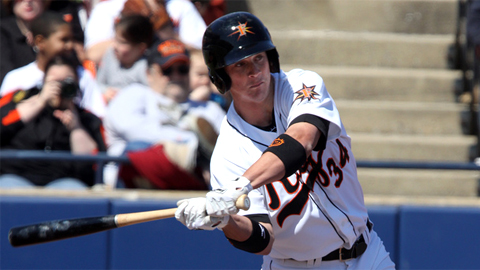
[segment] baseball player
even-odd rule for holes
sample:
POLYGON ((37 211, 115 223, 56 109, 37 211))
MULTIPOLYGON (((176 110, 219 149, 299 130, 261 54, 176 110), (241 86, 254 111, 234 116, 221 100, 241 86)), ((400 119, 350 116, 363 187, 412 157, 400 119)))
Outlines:
POLYGON ((364 204, 362 189, 357 178, 356 163, 351 148, 350 138, 346 133, 334 101, 327 91, 322 78, 314 72, 298 69, 285 72, 280 69, 278 54, 267 29, 259 19, 250 13, 238 12, 225 15, 208 26, 204 35, 202 51, 213 82, 221 93, 230 91, 234 100, 223 122, 211 161, 212 189, 205 197, 182 200, 177 203, 176 218, 190 229, 212 230, 216 228, 220 229, 234 247, 252 253, 264 255, 262 269, 394 269, 394 265, 381 240, 374 231, 364 204), (243 194, 248 194, 251 204, 249 210, 239 210, 235 205, 236 199, 243 194))

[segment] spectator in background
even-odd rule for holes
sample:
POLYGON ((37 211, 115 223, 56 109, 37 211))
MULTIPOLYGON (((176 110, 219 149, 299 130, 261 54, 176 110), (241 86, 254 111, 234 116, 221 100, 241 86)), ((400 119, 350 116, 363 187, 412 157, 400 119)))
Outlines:
POLYGON ((132 15, 137 14, 145 16, 149 18, 153 26, 153 30, 155 34, 155 39, 167 40, 168 39, 178 39, 178 35, 174 31, 173 24, 168 14, 165 6, 163 2, 153 2, 153 4, 151 0, 126 0, 120 13, 120 17, 132 15))
POLYGON ((128 173, 128 167, 123 166, 120 176, 128 187, 158 188, 167 189, 206 189, 209 180, 204 175, 208 173, 208 161, 216 139, 221 122, 225 114, 221 108, 213 102, 193 102, 188 99, 189 92, 189 56, 185 47, 180 41, 172 39, 155 43, 149 52, 147 73, 148 85, 132 84, 118 93, 108 106, 107 114, 104 120, 109 154, 118 156, 126 151, 136 171, 133 175, 139 175, 143 178, 135 177, 128 173))
POLYGON ((208 69, 204 61, 203 55, 201 50, 192 50, 190 58, 191 62, 190 67, 190 86, 191 92, 189 98, 195 101, 213 101, 217 103, 227 112, 229 106, 231 102, 231 96, 229 92, 228 92, 223 95, 220 94, 217 89, 213 84, 210 79, 208 69))
MULTIPOLYGON (((89 154, 106 149, 101 132, 101 119, 74 104, 73 100, 78 91, 77 63, 71 57, 61 56, 56 56, 46 63, 44 81, 41 89, 35 87, 26 91, 21 90, 12 92, 1 98, 0 102, 1 130, 0 128, 1 149, 35 150, 54 151, 70 151, 75 154, 89 154)), ((24 187, 43 186, 49 188, 83 189, 93 185, 94 173, 92 164, 64 161, 13 161, 3 160, 0 169, 0 188, 13 187, 24 187)))
MULTIPOLYGON (((467 47, 471 49, 472 53, 465 54, 474 58, 465 62, 472 63, 473 77, 470 92, 463 95, 471 94, 472 103, 476 106, 480 105, 479 103, 480 99, 479 97, 480 95, 480 1, 468 1, 467 14, 466 33, 467 41, 467 47)), ((472 126, 476 126, 477 143, 476 148, 476 158, 480 157, 480 110, 477 110, 476 114, 476 118, 472 117, 476 123, 472 126)))
POLYGON ((226 5, 225 0, 191 0, 191 1, 195 6, 204 20, 206 24, 207 25, 208 25, 216 19, 224 15, 225 15, 226 9, 226 5))
MULTIPOLYGON (((153 16, 165 9, 171 20, 175 34, 188 48, 193 48, 200 49, 203 36, 206 26, 204 21, 193 4, 187 0, 130 0, 133 6, 141 2, 151 11, 152 16, 153 16)), ((98 64, 101 60, 107 48, 111 46, 114 36, 114 22, 121 14, 125 4, 128 0, 106 0, 95 5, 90 16, 85 29, 85 47, 88 58, 98 64)), ((160 38, 166 39, 164 36, 160 38)))
MULTIPOLYGON (((34 47, 37 52, 36 60, 25 66, 13 70, 7 73, 0 88, 0 95, 5 95, 13 91, 30 89, 42 83, 47 62, 57 55, 75 55, 73 48, 73 36, 70 24, 64 20, 62 14, 50 11, 46 11, 33 21, 32 28, 32 33, 34 37, 34 47)), ((79 104, 101 118, 104 116, 106 106, 97 83, 89 72, 84 69, 79 63, 77 71, 79 73, 81 94, 74 100, 79 104)))
POLYGON ((33 36, 31 32, 31 22, 43 12, 48 5, 50 1, 38 0, 2 0, 2 9, 6 14, 5 18, 2 18, 0 25, 0 49, 1 53, 0 70, 0 83, 2 82, 6 74, 10 71, 25 65, 35 60, 36 53, 33 48, 33 36))
POLYGON ((86 57, 84 46, 84 24, 87 22, 82 22, 82 20, 86 20, 86 14, 80 15, 87 12, 86 8, 87 8, 90 0, 85 1, 85 0, 78 1, 70 0, 51 0, 48 10, 57 12, 63 15, 65 20, 71 24, 73 33, 73 48, 80 62, 84 67, 92 72, 92 75, 95 75, 96 71, 89 67, 90 63, 86 57))
POLYGON ((473 52, 474 57, 473 61, 474 65, 473 70, 474 68, 474 83, 477 83, 479 79, 479 70, 480 64, 479 66, 480 52, 480 1, 471 1, 468 6, 467 21, 467 32, 466 30, 468 44, 473 48, 473 52))
POLYGON ((118 91, 132 83, 140 83, 148 86, 146 74, 147 66, 147 61, 145 57, 145 52, 151 45, 153 41, 153 28, 152 24, 148 18, 142 15, 129 15, 127 16, 122 16, 118 23, 115 24, 115 38, 112 47, 107 50, 99 66, 97 76, 97 81, 102 89, 104 99, 108 103, 115 96, 118 91))
POLYGON ((49 7, 48 5, 48 10, 60 13, 60 14, 64 15, 64 19, 70 23, 72 27, 73 34, 73 38, 74 42, 82 43, 83 48, 84 36, 84 30, 80 20, 79 11, 83 8, 81 2, 77 1, 67 0, 49 0, 50 2, 49 7))

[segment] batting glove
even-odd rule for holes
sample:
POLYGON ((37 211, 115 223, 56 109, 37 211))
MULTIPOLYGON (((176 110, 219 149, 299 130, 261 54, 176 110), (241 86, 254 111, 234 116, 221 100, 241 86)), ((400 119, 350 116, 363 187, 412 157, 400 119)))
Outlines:
POLYGON ((208 192, 206 195, 207 202, 206 207, 206 211, 208 215, 212 216, 221 217, 230 215, 238 213, 239 210, 236 206, 236 202, 239 197, 244 194, 247 194, 253 189, 250 180, 242 176, 232 181, 223 189, 218 189, 208 192))
POLYGON ((225 226, 227 225, 230 216, 220 217, 215 217, 207 216, 206 211, 206 199, 202 197, 189 199, 181 200, 177 202, 178 209, 175 213, 175 218, 183 224, 190 230, 213 230, 217 228, 221 230, 225 226))

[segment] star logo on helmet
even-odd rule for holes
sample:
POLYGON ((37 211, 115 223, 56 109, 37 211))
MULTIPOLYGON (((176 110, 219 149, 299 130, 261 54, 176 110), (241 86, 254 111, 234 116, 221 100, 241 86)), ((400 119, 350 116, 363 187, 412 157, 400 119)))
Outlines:
POLYGON ((301 102, 306 99, 309 101, 312 99, 319 99, 316 97, 320 95, 314 90, 316 86, 315 85, 313 86, 308 87, 304 84, 303 83, 303 88, 295 92, 297 95, 294 100, 294 103, 296 100, 300 100, 300 102, 301 102))
POLYGON ((236 39, 238 40, 241 38, 239 37, 245 36, 248 34, 246 33, 255 34, 255 33, 249 30, 253 27, 247 27, 247 23, 249 22, 246 22, 243 24, 239 22, 237 26, 233 26, 232 25, 231 30, 234 31, 234 32, 227 36, 231 36, 235 34, 239 34, 238 38, 236 39))

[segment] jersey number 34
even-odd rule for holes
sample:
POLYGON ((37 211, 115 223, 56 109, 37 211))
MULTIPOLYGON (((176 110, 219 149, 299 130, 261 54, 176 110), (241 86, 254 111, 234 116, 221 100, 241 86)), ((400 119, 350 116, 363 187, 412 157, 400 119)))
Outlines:
MULTIPOLYGON (((288 216, 293 215, 299 215, 309 198, 309 194, 313 188, 315 181, 316 181, 324 187, 328 187, 331 182, 331 178, 336 178, 334 185, 337 189, 341 186, 343 179, 343 172, 342 170, 350 160, 348 150, 338 139, 335 141, 338 146, 339 152, 338 164, 333 158, 329 157, 325 163, 326 171, 322 163, 323 150, 318 152, 317 161, 310 155, 304 165, 295 173, 296 179, 295 184, 291 184, 288 179, 284 179, 280 180, 287 193, 292 194, 300 190, 293 199, 288 202, 279 213, 276 220, 281 228, 283 223, 288 216), (307 175, 305 183, 300 180, 306 175, 307 175)), ((281 204, 280 199, 277 192, 272 184, 267 184, 266 187, 270 200, 269 207, 273 210, 277 210, 281 204)))

